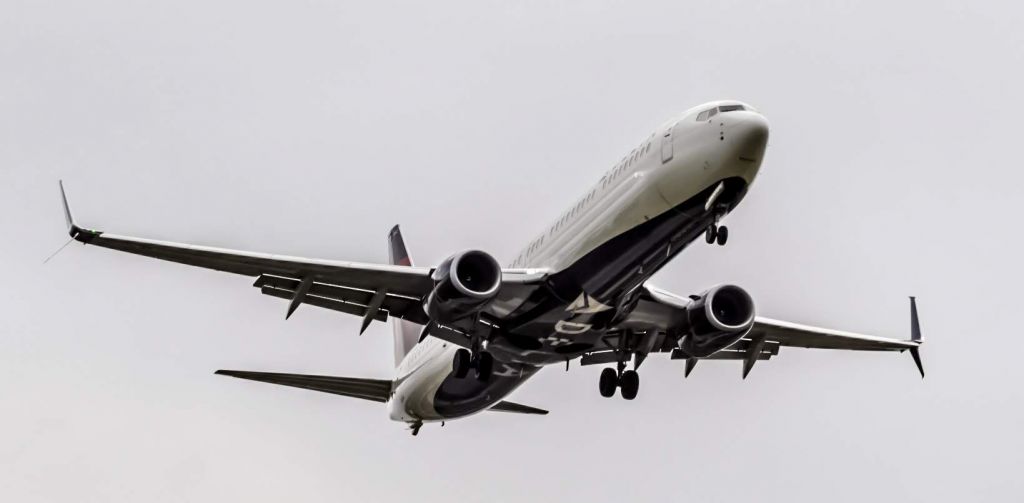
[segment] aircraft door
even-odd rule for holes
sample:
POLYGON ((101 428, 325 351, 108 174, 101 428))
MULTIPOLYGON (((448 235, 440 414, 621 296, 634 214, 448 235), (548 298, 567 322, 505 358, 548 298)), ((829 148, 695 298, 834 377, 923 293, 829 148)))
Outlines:
POLYGON ((671 161, 673 157, 672 132, 675 126, 674 124, 664 132, 661 141, 661 158, 663 164, 671 161))

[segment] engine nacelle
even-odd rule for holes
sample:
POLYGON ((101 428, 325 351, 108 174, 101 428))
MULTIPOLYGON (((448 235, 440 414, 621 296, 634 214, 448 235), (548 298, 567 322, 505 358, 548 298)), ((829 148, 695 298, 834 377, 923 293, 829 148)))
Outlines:
POLYGON ((735 343, 748 333, 753 324, 755 316, 754 302, 749 294, 740 287, 732 285, 721 285, 708 290, 686 306, 687 318, 687 325, 683 331, 684 336, 680 339, 679 347, 690 356, 699 357, 706 357, 735 343))
POLYGON ((496 295, 500 287, 502 278, 501 267, 492 256, 482 251, 470 250, 450 256, 437 267, 432 275, 435 286, 424 304, 424 308, 430 319, 442 323, 449 323, 473 314, 484 308, 496 295))

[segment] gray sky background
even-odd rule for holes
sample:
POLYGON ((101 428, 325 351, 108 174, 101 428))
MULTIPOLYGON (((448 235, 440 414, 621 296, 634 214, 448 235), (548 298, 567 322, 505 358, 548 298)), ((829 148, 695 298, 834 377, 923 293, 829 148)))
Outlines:
POLYGON ((5 501, 577 501, 683 499, 697 501, 1008 501, 1020 498, 1023 437, 1020 230, 1020 89, 1024 88, 1023 9, 1012 2, 562 2, 417 2, 400 5, 349 2, 185 1, 164 2, 7 0, 0 4, 0 217, 4 230, 0 328, 0 493, 5 501), (251 279, 73 245, 45 266, 40 262, 65 240, 56 182, 63 177, 79 222, 116 233, 303 256, 381 262, 386 230, 400 222, 416 262, 429 265, 466 246, 483 248, 506 262, 619 158, 672 114, 719 97, 742 99, 762 109, 773 127, 766 162, 750 195, 727 221, 733 233, 727 248, 694 245, 654 278, 657 285, 687 295, 723 281, 748 287, 764 316, 897 337, 909 336, 907 294, 920 296, 927 380, 919 380, 909 356, 788 349, 741 381, 739 363, 705 362, 684 382, 681 363, 653 357, 642 369, 642 390, 636 402, 600 398, 597 368, 547 369, 515 394, 514 400, 553 410, 546 418, 488 414, 425 429, 415 440, 377 404, 212 375, 219 368, 391 377, 391 336, 383 323, 357 338, 358 319, 306 306, 285 323, 283 301, 259 295, 251 279))

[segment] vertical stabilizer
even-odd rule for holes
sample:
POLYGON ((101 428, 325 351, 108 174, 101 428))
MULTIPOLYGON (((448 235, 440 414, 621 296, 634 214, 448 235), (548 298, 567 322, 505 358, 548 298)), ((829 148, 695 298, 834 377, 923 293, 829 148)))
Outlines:
MULTIPOLYGON (((399 364, 405 356, 416 344, 422 328, 419 324, 395 318, 389 318, 393 330, 394 340, 394 349, 395 367, 399 364)), ((404 242, 399 226, 395 225, 388 234, 388 241, 389 263, 395 265, 413 266, 412 261, 404 242)))

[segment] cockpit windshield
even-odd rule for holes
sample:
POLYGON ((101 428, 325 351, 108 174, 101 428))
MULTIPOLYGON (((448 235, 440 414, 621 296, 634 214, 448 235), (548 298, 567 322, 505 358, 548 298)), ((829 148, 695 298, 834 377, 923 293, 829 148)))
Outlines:
POLYGON ((741 111, 745 110, 745 106, 736 104, 737 105, 724 105, 703 111, 698 114, 696 119, 698 122, 710 119, 719 113, 723 113, 735 111, 741 111))

